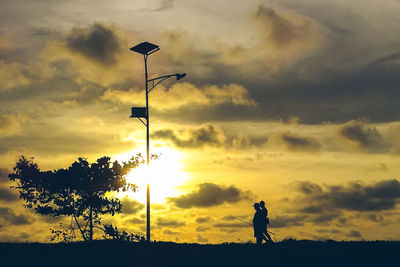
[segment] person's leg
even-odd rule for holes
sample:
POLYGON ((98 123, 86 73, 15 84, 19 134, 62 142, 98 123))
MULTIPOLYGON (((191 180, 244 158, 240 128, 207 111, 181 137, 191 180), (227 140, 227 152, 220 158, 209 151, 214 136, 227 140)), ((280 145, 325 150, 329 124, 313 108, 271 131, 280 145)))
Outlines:
POLYGON ((265 240, 266 243, 268 243, 268 240, 266 236, 265 237, 265 233, 263 233, 262 236, 262 240, 265 240))

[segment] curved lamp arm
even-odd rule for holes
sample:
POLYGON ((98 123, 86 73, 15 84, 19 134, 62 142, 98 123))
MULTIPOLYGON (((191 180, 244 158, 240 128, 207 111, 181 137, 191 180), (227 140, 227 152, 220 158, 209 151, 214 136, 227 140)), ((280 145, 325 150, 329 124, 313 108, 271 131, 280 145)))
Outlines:
POLYGON ((186 73, 181 74, 179 73, 175 73, 177 74, 167 75, 166 75, 151 79, 146 82, 153 82, 153 83, 152 87, 148 90, 149 93, 159 84, 165 80, 171 77, 173 77, 175 76, 178 81, 186 76, 186 73))

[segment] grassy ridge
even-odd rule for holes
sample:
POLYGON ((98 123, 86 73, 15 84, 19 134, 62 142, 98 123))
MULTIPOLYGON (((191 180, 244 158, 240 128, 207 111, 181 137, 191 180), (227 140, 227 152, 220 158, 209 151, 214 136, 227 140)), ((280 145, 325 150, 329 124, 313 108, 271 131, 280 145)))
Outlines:
POLYGON ((92 266, 210 266, 322 266, 361 266, 385 266, 400 266, 400 242, 378 241, 363 242, 307 241, 290 240, 270 245, 240 244, 205 245, 158 242, 149 244, 141 243, 124 243, 112 241, 95 241, 91 243, 45 244, 41 243, 0 243, 1 266, 92 266))

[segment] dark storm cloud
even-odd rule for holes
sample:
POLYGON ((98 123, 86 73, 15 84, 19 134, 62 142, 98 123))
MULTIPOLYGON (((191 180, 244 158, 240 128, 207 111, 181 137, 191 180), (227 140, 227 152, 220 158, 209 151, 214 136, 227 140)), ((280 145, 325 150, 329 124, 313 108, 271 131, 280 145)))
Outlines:
POLYGON ((8 188, 4 187, 0 187, 0 200, 7 202, 11 202, 16 201, 19 199, 18 194, 13 191, 13 189, 8 188))
MULTIPOLYGON (((338 216, 336 213, 341 210, 360 211, 373 211, 390 210, 395 208, 400 199, 400 181, 393 179, 395 180, 387 180, 368 185, 358 182, 351 183, 346 185, 331 185, 322 187, 316 184, 308 182, 299 182, 297 187, 304 197, 298 203, 309 204, 299 210, 303 212, 316 214, 319 211, 323 212, 328 210, 328 214, 319 214, 323 221, 324 215, 327 220, 332 215, 332 219, 338 216)), ((317 217, 313 218, 317 221, 317 217)))
POLYGON ((290 132, 285 132, 280 134, 278 138, 280 139, 289 150, 296 151, 317 151, 321 148, 321 144, 319 143, 317 139, 310 137, 303 137, 293 134, 290 132))
POLYGON ((158 219, 157 217, 156 225, 162 227, 168 227, 175 228, 180 227, 186 225, 186 223, 185 222, 173 219, 171 219, 159 217, 158 219))
POLYGON ((169 129, 155 131, 153 135, 155 138, 166 139, 171 140, 172 143, 178 147, 183 148, 200 148, 206 146, 221 146, 224 144, 225 136, 221 130, 212 125, 205 125, 193 130, 188 132, 189 136, 185 139, 178 137, 173 130, 169 129))
MULTIPOLYGON (((228 105, 199 110, 193 107, 164 113, 163 118, 171 120, 219 121, 255 119, 287 119, 293 116, 301 118, 304 123, 345 122, 357 118, 366 118, 372 121, 386 122, 400 119, 400 112, 397 107, 400 97, 400 91, 398 90, 400 65, 398 63, 388 64, 384 55, 381 61, 353 50, 352 55, 357 62, 363 62, 351 67, 347 66, 348 53, 337 53, 337 46, 331 44, 341 43, 340 37, 332 34, 328 44, 308 57, 303 58, 280 70, 277 75, 270 74, 267 67, 255 64, 257 68, 271 75, 260 75, 256 77, 246 74, 246 69, 218 62, 218 56, 211 56, 208 60, 206 55, 198 55, 199 59, 195 62, 207 62, 204 66, 211 75, 198 75, 190 64, 184 66, 190 74, 191 82, 199 86, 203 84, 215 84, 220 85, 228 81, 240 84, 248 88, 250 95, 259 103, 258 107, 236 107, 228 105), (377 62, 372 65, 368 62, 377 62), (335 55, 338 59, 330 55, 335 55)), ((264 17, 274 17, 274 12, 267 8, 263 8, 268 15, 264 17)), ((348 34, 346 41, 350 41, 352 34, 348 34)), ((342 44, 341 48, 346 51, 350 50, 342 44)), ((290 39, 295 43, 295 39, 290 39)))
POLYGON ((139 212, 144 209, 145 205, 135 200, 132 200, 127 197, 123 197, 125 198, 121 199, 122 209, 122 213, 125 214, 135 214, 139 212))
POLYGON ((305 221, 308 217, 307 215, 303 215, 289 216, 284 215, 282 216, 277 216, 270 219, 270 222, 271 228, 280 228, 294 226, 300 226, 304 225, 305 221))
POLYGON ((26 215, 22 214, 18 215, 11 209, 7 207, 0 207, 0 218, 1 218, 8 223, 14 225, 25 225, 30 224, 34 222, 34 219, 26 215))
POLYGON ((191 81, 198 86, 209 83, 220 85, 225 81, 235 82, 244 85, 259 105, 257 107, 237 106, 226 104, 206 108, 200 107, 187 107, 161 112, 157 112, 157 116, 167 121, 182 122, 197 122, 202 123, 216 121, 271 120, 287 120, 294 116, 300 117, 304 124, 319 124, 325 122, 343 123, 358 118, 365 118, 373 122, 387 122, 399 120, 400 116, 398 105, 400 98, 400 91, 397 86, 400 82, 399 67, 394 66, 390 68, 379 66, 372 68, 366 67, 344 72, 328 70, 314 62, 309 62, 305 59, 293 65, 293 70, 283 70, 278 76, 267 79, 256 78, 250 81, 245 77, 241 80, 228 73, 213 79, 200 77, 195 80, 191 75, 191 81), (297 70, 309 67, 311 73, 307 75, 316 78, 312 82, 301 77, 297 70))
POLYGON ((105 65, 109 65, 116 62, 116 54, 120 48, 119 40, 113 30, 108 28, 101 24, 97 23, 92 25, 87 28, 74 28, 71 32, 66 39, 66 45, 71 51, 76 52, 87 58, 105 65))
POLYGON ((168 200, 177 206, 177 207, 185 209, 195 207, 210 207, 219 205, 225 203, 235 203, 241 200, 250 199, 250 192, 245 192, 232 185, 228 187, 215 184, 211 183, 204 183, 198 185, 198 190, 185 195, 182 195, 178 197, 172 197, 168 200))
POLYGON ((374 127, 368 127, 364 125, 361 121, 352 120, 344 125, 339 131, 340 135, 345 138, 351 141, 356 143, 360 148, 368 150, 372 152, 381 152, 386 151, 389 147, 389 145, 383 141, 382 137, 378 130, 374 127))

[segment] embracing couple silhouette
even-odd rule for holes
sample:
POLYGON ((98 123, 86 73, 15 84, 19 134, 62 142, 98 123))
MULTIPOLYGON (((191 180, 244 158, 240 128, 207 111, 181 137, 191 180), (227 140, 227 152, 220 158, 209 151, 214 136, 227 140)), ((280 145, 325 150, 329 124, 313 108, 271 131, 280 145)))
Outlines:
POLYGON ((267 228, 268 223, 269 225, 268 211, 265 206, 265 202, 263 201, 258 202, 260 203, 254 203, 253 208, 254 206, 255 212, 253 219, 254 237, 255 235, 256 239, 257 244, 261 244, 264 239, 267 243, 268 241, 272 243, 274 243, 273 242, 270 235, 269 234, 267 228))

